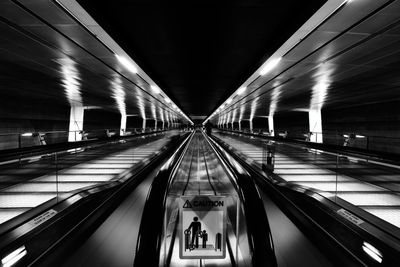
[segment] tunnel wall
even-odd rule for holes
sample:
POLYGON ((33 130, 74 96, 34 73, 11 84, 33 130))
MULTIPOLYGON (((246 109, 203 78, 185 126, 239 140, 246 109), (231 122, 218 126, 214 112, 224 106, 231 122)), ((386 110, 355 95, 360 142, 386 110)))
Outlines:
POLYGON ((269 131, 267 130, 269 130, 268 123, 268 118, 262 117, 257 117, 253 118, 253 129, 261 129, 269 131))
POLYGON ((121 121, 121 114, 99 109, 85 109, 84 114, 83 130, 88 133, 88 138, 100 138, 105 136, 105 132, 104 129, 108 129, 111 131, 119 134, 120 125, 121 121))
POLYGON ((127 118, 126 129, 130 130, 131 129, 135 128, 136 129, 141 129, 143 125, 143 118, 136 116, 128 116, 127 118))
POLYGON ((70 107, 53 105, 50 103, 43 104, 42 102, 37 103, 33 100, 25 100, 21 98, 15 98, 11 101, 0 104, 0 150, 31 146, 40 145, 40 140, 38 135, 34 134, 31 136, 24 136, 19 140, 19 134, 27 133, 50 132, 44 136, 45 140, 47 144, 59 142, 65 142, 69 139, 67 133, 69 125, 69 117, 70 107))
POLYGON ((155 127, 155 120, 153 119, 146 119, 146 128, 149 129, 154 129, 155 127))
POLYGON ((247 131, 250 127, 250 121, 248 120, 242 120, 241 123, 241 128, 242 130, 247 129, 247 131))
POLYGON ((158 120, 157 123, 157 127, 158 129, 162 129, 163 123, 161 120, 158 120))
MULTIPOLYGON (((287 138, 305 139, 304 134, 309 132, 309 123, 308 112, 283 112, 274 114, 274 126, 275 134, 277 135, 281 132, 287 131, 288 133, 287 138)), ((268 129, 268 124, 267 127, 268 129)))
POLYGON ((343 140, 342 135, 352 133, 365 136, 368 138, 356 138, 351 146, 385 152, 400 153, 400 102, 396 101, 391 103, 356 106, 342 109, 323 110, 322 114, 322 118, 324 137, 324 143, 333 144, 342 144, 343 140))

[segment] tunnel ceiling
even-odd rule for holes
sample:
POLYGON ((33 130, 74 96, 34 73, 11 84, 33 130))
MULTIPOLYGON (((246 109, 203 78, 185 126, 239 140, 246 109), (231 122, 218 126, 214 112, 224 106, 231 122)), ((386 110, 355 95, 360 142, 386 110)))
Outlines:
POLYGON ((112 0, 114 1, 78 0, 84 8, 106 31, 172 99, 180 106, 185 113, 193 117, 208 115, 231 94, 316 11, 327 1, 309 0, 305 1, 291 0, 270 1, 260 0, 221 1, 196 1, 112 0))
POLYGON ((231 102, 215 112, 212 120, 224 123, 257 117, 266 117, 278 112, 306 112, 310 110, 331 109, 342 109, 350 107, 373 104, 383 104, 400 100, 399 82, 400 72, 400 1, 389 0, 381 1, 353 1, 337 2, 341 6, 331 6, 324 15, 313 21, 311 26, 307 26, 308 30, 303 38, 299 38, 280 53, 281 60, 273 69, 264 75, 256 71, 246 82, 247 90, 240 95, 234 94, 230 96, 231 102))
MULTIPOLYGON (((132 73, 118 61, 113 51, 85 26, 62 8, 59 2, 44 0, 5 0, 0 2, 0 113, 1 117, 10 118, 20 117, 29 118, 33 116, 29 110, 49 110, 45 117, 51 117, 52 111, 56 109, 65 110, 69 112, 70 106, 82 106, 86 109, 103 109, 111 112, 151 119, 167 121, 181 119, 184 123, 186 119, 172 103, 166 101, 166 96, 162 92, 155 94, 151 88, 152 80, 139 68, 137 73, 132 73)), ((94 23, 92 27, 99 28, 94 23)))

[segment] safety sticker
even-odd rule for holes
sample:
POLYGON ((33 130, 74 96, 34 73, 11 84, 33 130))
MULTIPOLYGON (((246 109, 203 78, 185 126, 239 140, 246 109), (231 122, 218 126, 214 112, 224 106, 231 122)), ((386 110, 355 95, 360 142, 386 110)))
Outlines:
POLYGON ((192 196, 188 197, 181 197, 180 204, 180 259, 223 259, 226 255, 226 201, 225 197, 215 196, 192 196))

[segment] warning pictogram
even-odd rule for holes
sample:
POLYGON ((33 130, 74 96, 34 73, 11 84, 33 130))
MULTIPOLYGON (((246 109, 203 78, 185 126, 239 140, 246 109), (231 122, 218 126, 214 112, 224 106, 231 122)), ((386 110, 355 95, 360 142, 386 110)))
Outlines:
POLYGON ((185 259, 203 258, 206 259, 218 259, 225 258, 226 253, 225 249, 226 235, 226 212, 225 197, 209 196, 194 196, 190 197, 181 197, 181 202, 180 209, 181 213, 180 220, 180 258, 185 259))
POLYGON ((183 208, 192 208, 192 206, 189 200, 186 200, 183 206, 183 208))

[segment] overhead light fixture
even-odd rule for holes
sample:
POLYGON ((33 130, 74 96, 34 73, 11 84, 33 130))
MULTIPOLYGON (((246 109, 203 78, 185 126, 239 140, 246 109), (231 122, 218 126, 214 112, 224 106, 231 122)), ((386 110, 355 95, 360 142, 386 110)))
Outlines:
POLYGON ((277 58, 276 58, 269 61, 263 68, 260 73, 260 75, 264 75, 268 73, 270 71, 275 67, 276 67, 279 62, 280 62, 281 58, 281 57, 277 58))
POLYGON ((172 101, 168 98, 165 98, 166 103, 170 103, 172 101))
POLYGON ((24 137, 29 137, 33 136, 33 133, 24 133, 22 134, 20 135, 24 137))
POLYGON ((119 62, 131 72, 135 74, 138 73, 137 67, 132 64, 127 58, 117 55, 115 55, 119 62))
POLYGON ((238 95, 240 95, 244 93, 246 89, 246 87, 242 87, 238 89, 237 94, 238 95))
POLYGON ((233 100, 229 98, 226 102, 228 104, 230 104, 232 101, 233 100))
POLYGON ((151 88, 155 94, 159 94, 160 93, 160 89, 156 86, 155 85, 151 85, 151 88))

